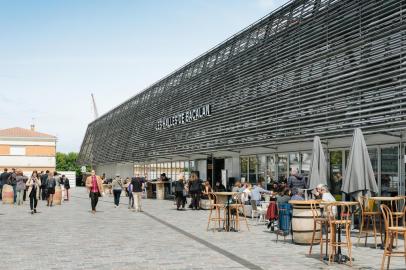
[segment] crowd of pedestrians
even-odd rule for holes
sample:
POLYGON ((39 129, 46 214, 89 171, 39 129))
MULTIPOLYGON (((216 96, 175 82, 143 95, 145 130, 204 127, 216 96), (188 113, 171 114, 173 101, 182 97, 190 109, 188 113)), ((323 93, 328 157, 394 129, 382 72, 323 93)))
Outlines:
POLYGON ((38 173, 35 169, 28 178, 22 170, 13 168, 9 171, 6 167, 0 175, 0 200, 3 200, 3 190, 7 185, 11 186, 13 193, 13 199, 12 203, 16 206, 22 206, 27 199, 29 200, 31 214, 37 213, 38 201, 41 199, 47 202, 47 207, 53 207, 55 190, 58 186, 58 188, 64 187, 66 197, 64 201, 69 201, 69 190, 70 188, 69 179, 63 175, 62 176, 55 171, 51 173, 48 169, 45 173, 42 171, 38 173))

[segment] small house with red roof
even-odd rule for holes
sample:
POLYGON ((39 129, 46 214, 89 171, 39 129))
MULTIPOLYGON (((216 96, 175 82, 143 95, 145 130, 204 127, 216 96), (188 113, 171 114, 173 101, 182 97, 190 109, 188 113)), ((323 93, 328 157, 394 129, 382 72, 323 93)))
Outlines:
POLYGON ((33 124, 30 129, 28 129, 17 127, 4 129, 0 129, 0 172, 2 172, 4 167, 9 169, 14 168, 23 170, 24 174, 30 174, 33 170, 42 171, 50 170, 51 171, 55 170, 56 164, 56 147, 57 137, 52 135, 36 131, 33 124))

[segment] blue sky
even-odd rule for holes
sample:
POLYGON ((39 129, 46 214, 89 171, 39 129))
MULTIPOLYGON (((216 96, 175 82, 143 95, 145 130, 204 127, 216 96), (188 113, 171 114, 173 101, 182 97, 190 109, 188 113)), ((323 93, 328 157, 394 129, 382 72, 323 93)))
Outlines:
POLYGON ((100 115, 104 113, 184 64, 270 12, 288 1, 284 0, 97 0, 58 0, 50 1, 42 0, 32 1, 0 0, 0 100, 0 128, 19 126, 28 128, 33 118, 38 131, 50 133, 58 136, 58 152, 78 151, 88 123, 93 120, 90 93, 94 93, 100 115))

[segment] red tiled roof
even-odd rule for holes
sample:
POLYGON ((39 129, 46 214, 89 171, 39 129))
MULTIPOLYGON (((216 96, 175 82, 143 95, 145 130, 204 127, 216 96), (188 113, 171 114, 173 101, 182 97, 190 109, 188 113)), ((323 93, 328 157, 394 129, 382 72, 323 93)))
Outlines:
POLYGON ((55 139, 56 137, 51 135, 35 131, 29 130, 31 129, 26 129, 18 127, 16 127, 12 128, 4 129, 0 130, 0 137, 30 137, 51 138, 55 139))

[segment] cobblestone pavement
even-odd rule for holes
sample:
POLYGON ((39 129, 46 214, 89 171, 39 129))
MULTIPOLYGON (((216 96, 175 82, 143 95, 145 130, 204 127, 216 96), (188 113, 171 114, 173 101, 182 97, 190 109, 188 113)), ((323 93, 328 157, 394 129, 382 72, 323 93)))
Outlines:
MULTIPOLYGON (((31 215, 27 204, 22 207, 16 207, 0 204, 0 243, 2 247, 0 269, 159 269, 350 269, 349 266, 334 264, 330 266, 318 260, 319 246, 314 247, 314 256, 307 256, 308 247, 295 245, 288 241, 275 243, 276 236, 266 230, 265 226, 250 221, 250 233, 243 227, 239 233, 206 232, 208 211, 176 211, 172 201, 143 200, 143 213, 130 212, 123 203, 119 208, 114 208, 111 197, 106 197, 99 203, 98 212, 94 215, 89 211, 90 203, 83 188, 77 188, 74 192, 71 201, 62 205, 49 208, 40 202, 38 214, 31 215)), ((361 246, 353 249, 354 264, 353 269, 379 269, 383 251, 361 246)), ((404 258, 392 258, 391 269, 406 269, 404 258)), ((127 203, 127 198, 122 197, 122 202, 127 203)), ((403 247, 403 240, 398 244, 403 247)))

